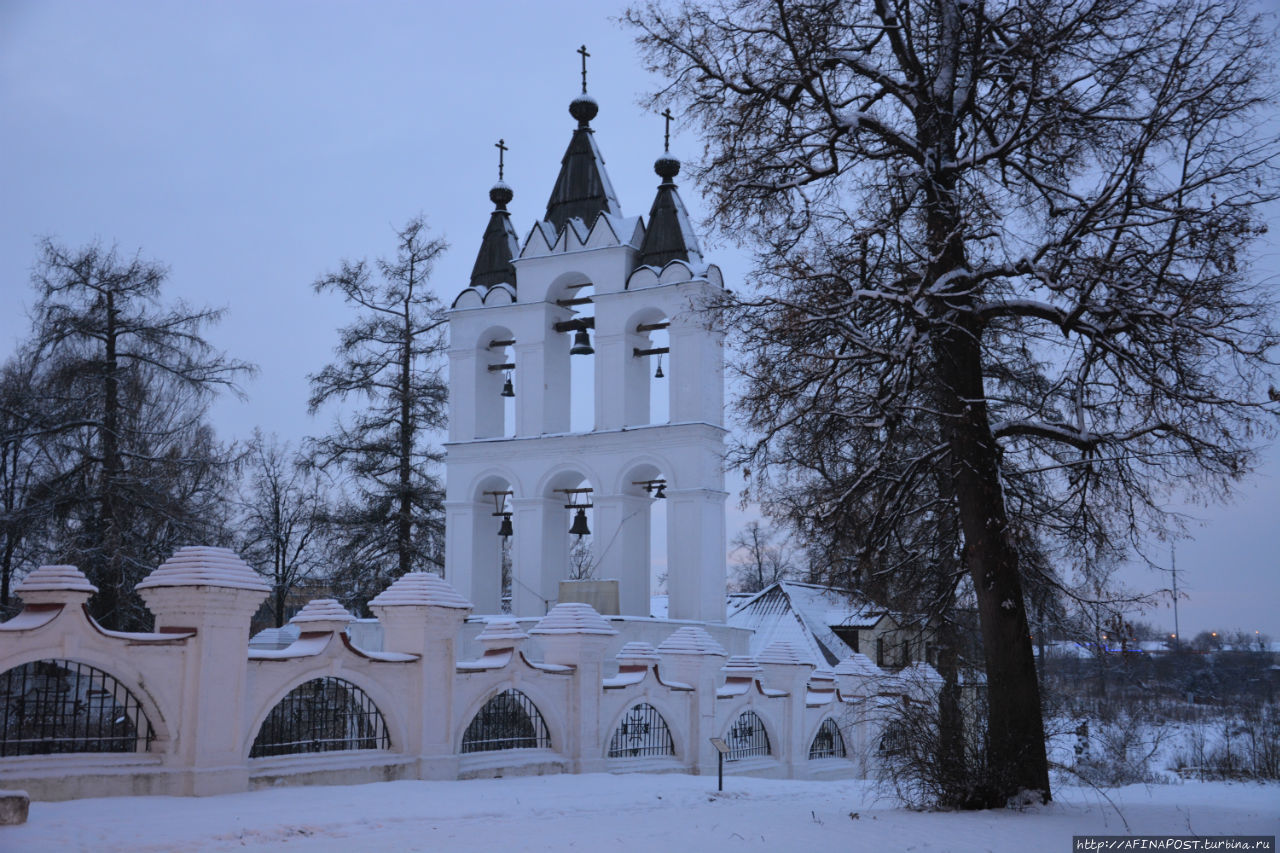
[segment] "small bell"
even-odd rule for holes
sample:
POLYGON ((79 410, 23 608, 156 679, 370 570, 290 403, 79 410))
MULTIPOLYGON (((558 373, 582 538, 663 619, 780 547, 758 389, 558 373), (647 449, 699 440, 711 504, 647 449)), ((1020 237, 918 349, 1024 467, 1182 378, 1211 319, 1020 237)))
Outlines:
POLYGON ((664 482, 660 482, 657 486, 654 496, 655 499, 666 499, 665 490, 665 480, 664 482))
POLYGON ((500 526, 498 533, 499 536, 505 538, 509 537, 513 535, 513 528, 510 514, 504 514, 500 526))
POLYGON ((664 374, 662 368, 662 361, 661 354, 659 354, 657 365, 654 376, 655 379, 660 379, 664 378, 664 374))
POLYGON ((515 397, 513 383, 510 375, 508 374, 505 380, 500 396, 506 398, 511 398, 515 397))
POLYGON ((570 534, 578 536, 580 538, 586 535, 590 535, 590 532, 584 508, 579 508, 576 514, 570 530, 570 534))
POLYGON ((575 334, 574 342, 570 350, 570 355, 592 355, 594 351, 590 341, 589 334, 586 328, 579 328, 575 334))

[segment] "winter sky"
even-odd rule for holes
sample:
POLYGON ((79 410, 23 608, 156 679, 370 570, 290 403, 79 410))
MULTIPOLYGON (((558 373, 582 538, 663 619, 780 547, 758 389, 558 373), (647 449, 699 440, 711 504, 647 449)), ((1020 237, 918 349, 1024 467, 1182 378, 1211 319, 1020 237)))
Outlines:
MULTIPOLYGON (((248 401, 223 399, 213 409, 214 422, 223 438, 246 438, 256 426, 295 443, 326 428, 327 418, 306 415, 307 377, 330 358, 337 328, 349 319, 337 297, 313 295, 310 282, 345 259, 390 253, 394 228, 420 212, 454 245, 433 276, 446 303, 466 284, 491 205, 486 192, 496 178, 496 140, 507 141, 506 180, 514 189, 513 220, 522 238, 543 210, 573 126, 566 104, 580 89, 578 45, 589 48, 589 88, 602 107, 593 126, 626 215, 647 214, 658 179, 650 167, 662 144, 663 121, 638 101, 655 83, 641 71, 631 35, 610 19, 625 7, 613 2, 247 2, 68 2, 0 0, 0 358, 26 330, 36 240, 46 235, 73 247, 98 239, 170 265, 169 297, 226 308, 226 318, 208 337, 232 356, 259 364, 259 376, 244 383, 248 401)), ((1177 545, 1183 637, 1204 629, 1260 631, 1280 637, 1280 448, 1267 448, 1262 468, 1229 505, 1192 506, 1191 539, 1177 545)), ((750 266, 744 251, 704 241, 704 248, 733 288, 750 266)), ((1270 242, 1259 249, 1256 272, 1276 287, 1280 265, 1280 211, 1273 211, 1270 242)), ((1125 577, 1135 589, 1167 588, 1168 575, 1134 570, 1125 577)), ((673 132, 672 152, 689 161, 701 152, 692 132, 673 132)), ((681 193, 696 219, 704 212, 696 188, 685 183, 681 193)), ((1173 629, 1168 605, 1141 618, 1173 629)), ((731 497, 729 535, 744 522, 731 497)))

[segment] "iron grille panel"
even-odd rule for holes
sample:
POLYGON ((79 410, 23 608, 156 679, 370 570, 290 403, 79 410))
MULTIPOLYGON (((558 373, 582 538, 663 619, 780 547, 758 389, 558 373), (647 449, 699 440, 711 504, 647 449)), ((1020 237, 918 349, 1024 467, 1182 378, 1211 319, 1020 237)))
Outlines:
POLYGON ((730 750, 726 757, 729 762, 749 757, 771 755, 767 732, 761 719, 750 709, 741 714, 730 729, 726 740, 730 750))
POLYGON ((827 718, 822 723, 811 745, 808 756, 810 760, 825 758, 842 758, 846 757, 844 741, 837 725, 833 719, 827 718))
POLYGON ((390 749, 389 734, 382 714, 367 694, 352 683, 335 677, 324 677, 310 680, 291 690, 271 711, 259 730, 250 752, 251 758, 307 753, 365 749, 390 749))
POLYGON ((154 737, 152 727, 135 696, 113 676, 90 665, 61 659, 45 659, 24 664, 0 673, 0 699, 3 703, 3 726, 0 730, 0 757, 83 752, 143 752, 148 750, 154 737))
POLYGON ((542 716, 534 704, 526 695, 515 689, 509 689, 492 697, 480 710, 469 724, 464 733, 461 749, 462 753, 533 748, 551 748, 551 739, 542 716))
POLYGON ((672 738, 667 724, 657 709, 646 703, 639 703, 628 710, 613 734, 607 757, 616 758, 674 756, 675 752, 672 738))

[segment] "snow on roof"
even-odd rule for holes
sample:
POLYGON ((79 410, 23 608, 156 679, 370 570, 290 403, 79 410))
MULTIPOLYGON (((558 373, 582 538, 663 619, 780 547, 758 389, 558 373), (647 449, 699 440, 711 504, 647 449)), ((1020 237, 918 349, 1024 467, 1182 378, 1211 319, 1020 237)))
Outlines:
POLYGON ((587 603, 565 602, 558 604, 531 629, 530 634, 550 635, 555 634, 578 634, 615 635, 619 632, 610 626, 608 622, 602 618, 598 612, 587 603))
POLYGON ((735 677, 750 677, 762 673, 763 669, 753 657, 736 655, 729 658, 721 670, 728 676, 735 677))
POLYGON ((296 625, 302 628, 315 623, 329 623, 333 622, 348 623, 355 619, 335 598, 312 599, 290 620, 290 624, 296 625))
POLYGON ((870 628, 885 615, 885 611, 859 601, 852 592, 816 585, 783 581, 773 584, 742 603, 727 618, 727 623, 735 627, 748 628, 754 632, 750 642, 751 651, 757 654, 776 642, 789 642, 799 649, 805 660, 817 665, 825 664, 832 665, 853 652, 833 631, 832 627, 870 628))
POLYGON ((202 586, 243 589, 265 592, 270 592, 270 586, 231 549, 206 546, 188 546, 179 549, 163 564, 153 571, 134 588, 139 590, 149 588, 183 586, 202 586))
POLYGON ((882 677, 885 673, 877 667, 867 656, 859 653, 851 653, 836 666, 834 670, 836 675, 882 677))
POLYGON ((485 627, 475 639, 485 648, 494 648, 513 647, 530 637, 521 629, 515 619, 507 617, 496 617, 488 620, 485 627))
POLYGON ((660 661, 660 656, 651 644, 643 641, 633 641, 625 644, 619 651, 615 657, 620 664, 647 665, 660 661))
POLYGON ((756 658, 758 662, 763 664, 814 665, 814 663, 801 653, 800 649, 793 643, 786 641, 778 641, 769 645, 756 658))
POLYGON ((693 626, 686 626, 676 630, 661 643, 657 650, 659 654, 706 654, 722 656, 728 656, 726 651, 704 628, 693 626))
POLYGON ((95 593, 99 591, 78 568, 72 565, 43 565, 32 571, 15 587, 14 592, 21 596, 26 592, 65 591, 95 593))
POLYGON ((472 610, 472 604, 439 576, 433 573, 417 571, 404 574, 369 602, 371 606, 428 606, 472 610))

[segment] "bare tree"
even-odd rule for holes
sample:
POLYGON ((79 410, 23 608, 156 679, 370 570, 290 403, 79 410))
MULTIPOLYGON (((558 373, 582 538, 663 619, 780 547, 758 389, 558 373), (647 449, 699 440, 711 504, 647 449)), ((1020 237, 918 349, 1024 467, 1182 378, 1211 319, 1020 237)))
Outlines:
POLYGON ((329 402, 359 400, 363 405, 345 421, 338 419, 331 434, 310 441, 309 453, 313 463, 323 469, 343 472, 350 495, 331 517, 340 542, 335 590, 349 605, 360 608, 391 579, 414 568, 443 567, 443 487, 435 470, 444 457, 431 442, 434 433, 445 426, 447 391, 443 368, 445 318, 442 305, 427 283, 435 260, 448 248, 445 240, 431 237, 424 220, 418 216, 397 232, 397 250, 394 259, 379 259, 375 265, 382 283, 374 283, 368 263, 344 261, 338 271, 321 277, 314 285, 317 292, 336 291, 358 312, 355 321, 341 330, 336 361, 311 377, 310 409, 313 414, 329 402))
MULTIPOLYGON (((1275 198, 1275 143, 1256 132, 1267 100, 1267 29, 1245 3, 1210 0, 810 0, 744 0, 707 7, 646 5, 628 13, 653 68, 671 82, 654 99, 681 101, 706 138, 706 160, 695 173, 713 197, 712 219, 725 234, 760 245, 752 292, 730 307, 743 342, 744 419, 756 437, 739 455, 764 477, 826 480, 831 463, 809 450, 832 423, 851 440, 833 465, 843 473, 814 515, 825 519, 848 501, 871 500, 876 519, 919 506, 909 495, 933 493, 954 507, 961 558, 979 608, 989 696, 985 784, 967 804, 996 806, 1025 790, 1050 795, 1040 700, 1029 633, 1019 536, 1037 539, 1059 564, 1119 550, 1169 522, 1162 499, 1171 484, 1220 495, 1252 468, 1257 439, 1273 429, 1276 406, 1265 391, 1275 334, 1269 294, 1249 276, 1244 250, 1261 229, 1258 206, 1275 198), (924 439, 916 452, 898 452, 912 435, 924 439)), ((882 547, 897 525, 885 522, 867 548, 882 547)))
POLYGON ((777 582, 788 578, 794 571, 791 555, 785 543, 776 543, 774 539, 777 533, 767 528, 762 528, 759 522, 752 520, 730 542, 730 559, 735 584, 740 592, 758 592, 777 582))
POLYGON ((209 401, 218 390, 238 391, 236 380, 253 369, 214 350, 202 336, 203 328, 221 317, 216 309, 193 309, 180 302, 162 306, 159 296, 168 270, 139 256, 127 259, 96 244, 72 251, 45 239, 33 278, 40 295, 35 308, 36 353, 49 371, 44 387, 63 420, 44 425, 59 462, 58 557, 77 563, 101 590, 91 603, 95 616, 111 627, 134 628, 147 624, 148 615, 131 589, 177 546, 194 541, 218 542, 225 539, 226 489, 232 457, 229 449, 217 441, 204 418, 209 401))
POLYGON ((282 445, 274 436, 267 438, 257 430, 249 446, 237 520, 239 550, 244 558, 269 580, 272 586, 271 605, 276 626, 285 624, 287 599, 300 585, 321 575, 325 567, 325 532, 328 513, 327 487, 321 474, 303 463, 286 444, 282 445))

